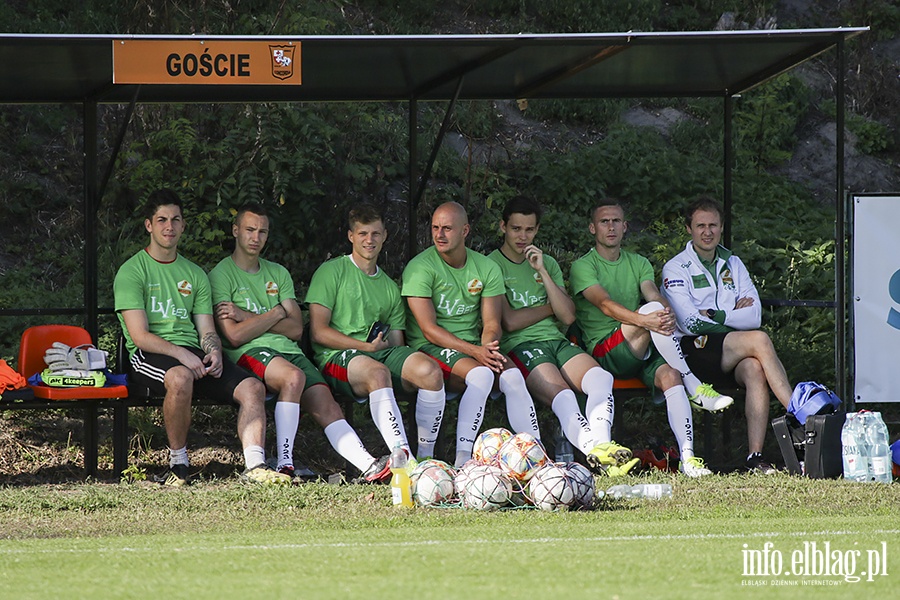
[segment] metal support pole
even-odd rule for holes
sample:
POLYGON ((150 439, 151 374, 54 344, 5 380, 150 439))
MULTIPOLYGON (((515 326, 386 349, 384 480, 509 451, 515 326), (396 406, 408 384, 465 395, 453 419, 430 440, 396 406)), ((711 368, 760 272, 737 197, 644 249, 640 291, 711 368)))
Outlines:
POLYGON ((417 254, 417 240, 416 236, 417 224, 417 204, 416 200, 417 194, 418 171, 417 164, 417 100, 413 97, 409 102, 408 128, 409 132, 408 148, 409 152, 409 174, 408 197, 408 234, 407 262, 417 254))
POLYGON ((835 238, 836 242, 835 255, 835 299, 837 310, 835 321, 835 352, 836 390, 839 397, 849 401, 848 408, 852 409, 853 401, 848 395, 848 391, 850 375, 847 368, 846 358, 848 338, 845 325, 847 317, 845 262, 845 242, 846 238, 845 221, 844 186, 845 88, 845 45, 843 36, 839 34, 837 44, 837 67, 835 93, 836 97, 836 154, 835 197, 836 227, 835 238))
POLYGON ((453 96, 450 101, 440 128, 422 175, 421 180, 417 188, 414 202, 417 208, 423 195, 435 161, 444 137, 450 125, 451 118, 463 84, 463 78, 460 78, 453 96))
POLYGON ((83 264, 84 272, 84 300, 85 328, 90 334, 95 343, 98 341, 98 263, 97 250, 98 246, 97 223, 98 206, 97 195, 97 151, 98 107, 96 101, 86 101, 83 105, 83 115, 84 193, 83 204, 84 234, 83 264))
POLYGON ((725 213, 725 221, 723 225, 723 231, 722 244, 726 247, 731 248, 732 224, 733 180, 733 172, 734 156, 732 123, 733 119, 733 98, 730 94, 724 97, 724 123, 723 146, 723 206, 725 213))

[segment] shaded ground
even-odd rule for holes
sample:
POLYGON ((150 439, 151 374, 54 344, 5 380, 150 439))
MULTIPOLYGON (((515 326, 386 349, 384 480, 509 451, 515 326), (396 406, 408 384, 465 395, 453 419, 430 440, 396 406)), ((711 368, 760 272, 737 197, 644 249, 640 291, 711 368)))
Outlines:
MULTIPOLYGON (((29 411, 0 412, 0 485, 35 485, 79 481, 84 478, 83 425, 80 410, 29 411)), ((196 410, 188 445, 192 464, 192 473, 205 479, 232 478, 243 469, 243 457, 234 429, 234 410, 223 407, 204 407, 196 410)), ((741 402, 725 413, 705 418, 704 414, 695 413, 695 447, 715 471, 729 472, 740 468, 746 455, 746 428, 741 402), (706 427, 710 427, 710 448, 706 447, 706 427)), ((646 448, 651 438, 658 437, 666 444, 674 446, 674 438, 668 426, 664 407, 642 398, 617 401, 616 440, 636 450, 646 448)), ((130 467, 150 475, 164 471, 168 458, 159 409, 131 409, 130 467)), ((344 471, 345 462, 328 444, 320 427, 309 417, 303 417, 295 445, 295 462, 308 465, 323 477, 344 471)), ((100 450, 99 457, 99 480, 116 482, 112 469, 112 415, 101 414, 99 421, 100 450)), ((368 407, 359 405, 354 416, 361 439, 374 455, 378 455, 384 445, 368 414, 368 407)), ((888 424, 892 442, 900 437, 900 404, 866 405, 871 409, 881 411, 888 424)), ((453 456, 451 445, 455 407, 450 405, 437 452, 439 457, 453 456)), ((539 407, 542 433, 551 455, 555 422, 548 408, 539 407)), ((482 429, 505 425, 502 402, 493 402, 482 429)), ((777 465, 784 465, 771 430, 766 439, 766 458, 777 465)), ((272 452, 272 428, 270 424, 269 456, 272 452)), ((773 417, 784 413, 773 409, 773 417)))

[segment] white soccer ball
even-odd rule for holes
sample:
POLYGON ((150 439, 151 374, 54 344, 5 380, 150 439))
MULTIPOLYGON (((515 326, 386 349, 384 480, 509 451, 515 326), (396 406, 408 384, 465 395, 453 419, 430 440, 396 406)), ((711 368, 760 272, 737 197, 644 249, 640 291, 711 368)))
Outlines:
POLYGON ((509 504, 513 491, 513 486, 509 479, 499 468, 487 465, 479 465, 462 470, 463 483, 460 498, 464 507, 480 510, 493 510, 509 504))
POLYGON ((585 467, 579 463, 575 462, 568 462, 566 468, 570 477, 575 485, 575 504, 572 508, 590 508, 593 504, 596 494, 596 490, 595 479, 592 473, 585 467))
POLYGON ((473 448, 473 459, 482 464, 496 465, 497 463, 499 450, 506 441, 513 437, 513 434, 508 430, 504 428, 492 428, 481 433, 476 437, 473 448))
POLYGON ((534 505, 544 511, 566 510, 575 506, 577 497, 581 490, 581 485, 571 476, 566 463, 549 463, 537 470, 529 482, 527 488, 527 492, 534 505))
POLYGON ((524 483, 528 481, 538 469, 549 461, 546 451, 541 443, 531 435, 526 433, 519 433, 507 440, 500 449, 498 456, 499 465, 505 474, 524 483))
POLYGON ((424 461, 418 464, 410 475, 412 500, 422 506, 435 506, 453 501, 455 493, 454 482, 455 472, 448 464, 434 459, 424 461))

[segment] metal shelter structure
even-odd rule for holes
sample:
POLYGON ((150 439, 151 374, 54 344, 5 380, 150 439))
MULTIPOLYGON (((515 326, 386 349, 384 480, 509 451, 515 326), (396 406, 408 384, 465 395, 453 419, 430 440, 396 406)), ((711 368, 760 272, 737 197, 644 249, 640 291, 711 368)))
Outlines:
MULTIPOLYGON (((835 50, 837 123, 835 202, 838 217, 836 256, 844 256, 844 61, 846 41, 865 32, 867 28, 693 32, 650 32, 559 34, 378 36, 177 36, 0 34, 0 104, 71 104, 81 107, 84 136, 84 300, 82 309, 0 309, 0 315, 83 314, 85 326, 96 339, 98 308, 97 229, 95 216, 136 103, 397 101, 409 104, 409 252, 414 251, 417 208, 457 99, 677 97, 716 97, 724 100, 724 203, 726 211, 725 242, 730 239, 733 98, 821 54, 835 50), (114 47, 136 43, 196 45, 196 60, 211 47, 223 48, 222 71, 228 73, 228 46, 249 43, 285 44, 297 48, 302 81, 294 85, 219 83, 203 79, 155 82, 118 78, 114 47), (429 156, 420 170, 416 133, 418 101, 447 101, 447 112, 429 156), (98 104, 124 104, 128 113, 102 176, 98 169, 98 104)), ((835 284, 836 335, 839 342, 847 339, 844 261, 837 261, 835 284)), ((837 343, 836 372, 845 373, 845 343, 837 343)), ((845 378, 839 378, 837 392, 845 398, 845 378)))

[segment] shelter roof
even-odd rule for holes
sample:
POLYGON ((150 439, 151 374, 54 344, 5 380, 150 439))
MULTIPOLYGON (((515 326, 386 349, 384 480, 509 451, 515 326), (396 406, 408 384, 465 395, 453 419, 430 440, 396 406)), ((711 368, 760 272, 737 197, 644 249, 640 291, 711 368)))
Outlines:
POLYGON ((234 42, 259 41, 300 43, 302 50, 302 85, 241 85, 143 84, 139 92, 139 102, 243 102, 437 100, 452 98, 460 77, 464 77, 460 99, 725 96, 739 94, 869 28, 835 28, 830 29, 562 34, 370 36, 177 36, 0 34, 0 103, 129 102, 135 95, 135 84, 113 83, 113 42, 134 40, 234 42))

